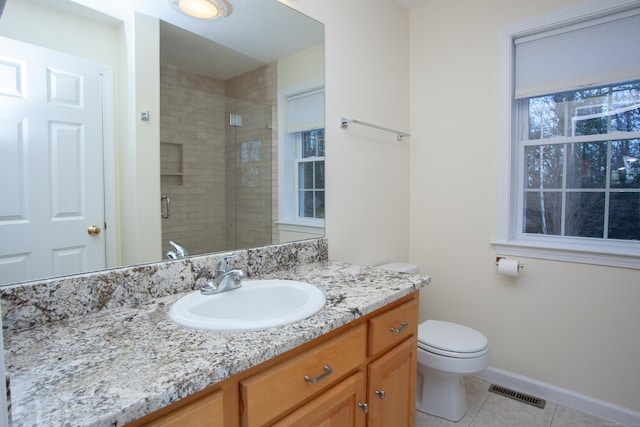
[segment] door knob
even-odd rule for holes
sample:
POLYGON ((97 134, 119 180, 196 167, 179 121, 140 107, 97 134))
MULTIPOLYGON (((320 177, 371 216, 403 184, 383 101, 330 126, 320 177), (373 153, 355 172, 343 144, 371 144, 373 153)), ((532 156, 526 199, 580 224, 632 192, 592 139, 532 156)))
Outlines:
POLYGON ((101 231, 100 227, 99 227, 95 225, 92 225, 88 227, 87 232, 89 235, 94 236, 98 235, 101 231))

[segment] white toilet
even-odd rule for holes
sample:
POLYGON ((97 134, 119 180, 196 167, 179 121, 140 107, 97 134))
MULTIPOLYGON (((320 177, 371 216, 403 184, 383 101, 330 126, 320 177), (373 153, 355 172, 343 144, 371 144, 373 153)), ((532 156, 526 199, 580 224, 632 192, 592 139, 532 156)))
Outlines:
MULTIPOLYGON (((466 396, 463 376, 477 373, 487 368, 490 363, 490 357, 487 339, 483 334, 471 328, 454 323, 435 320, 427 320, 419 324, 418 331, 418 364, 416 398, 416 406, 419 411, 453 421, 458 421, 465 415, 467 408, 466 396)), ((414 274, 418 273, 418 267, 412 264, 400 263, 392 263, 380 266, 389 270, 414 274)))
POLYGON ((486 337, 476 330, 459 324, 435 320, 427 320, 418 326, 418 381, 416 393, 417 399, 417 409, 423 412, 453 421, 458 421, 463 417, 467 409, 465 389, 463 376, 480 372, 488 367, 490 363, 490 356, 486 337))

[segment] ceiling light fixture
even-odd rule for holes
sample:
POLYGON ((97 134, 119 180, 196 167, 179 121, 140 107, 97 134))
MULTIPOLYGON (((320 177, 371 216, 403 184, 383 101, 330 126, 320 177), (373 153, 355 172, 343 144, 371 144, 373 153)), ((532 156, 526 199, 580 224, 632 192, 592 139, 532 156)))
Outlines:
POLYGON ((191 17, 208 20, 222 18, 230 14, 232 8, 226 4, 223 0, 169 0, 169 4, 181 12, 191 17))

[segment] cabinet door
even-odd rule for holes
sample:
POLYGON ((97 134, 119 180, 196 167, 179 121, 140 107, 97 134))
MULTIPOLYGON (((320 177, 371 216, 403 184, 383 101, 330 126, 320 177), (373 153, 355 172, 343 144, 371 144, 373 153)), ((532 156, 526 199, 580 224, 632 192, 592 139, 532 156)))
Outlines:
POLYGON ((368 399, 369 405, 369 427, 386 426, 415 426, 415 396, 417 361, 417 344, 414 337, 405 341, 370 364, 368 369, 369 379, 368 399))
POLYGON ((313 427, 317 426, 328 427, 363 427, 365 422, 365 414, 357 404, 364 403, 365 391, 364 375, 359 372, 339 383, 283 419, 273 425, 275 426, 302 427, 313 427))
POLYGON ((180 408, 146 424, 144 426, 165 427, 182 427, 187 426, 210 427, 224 427, 223 408, 223 392, 218 390, 180 408))

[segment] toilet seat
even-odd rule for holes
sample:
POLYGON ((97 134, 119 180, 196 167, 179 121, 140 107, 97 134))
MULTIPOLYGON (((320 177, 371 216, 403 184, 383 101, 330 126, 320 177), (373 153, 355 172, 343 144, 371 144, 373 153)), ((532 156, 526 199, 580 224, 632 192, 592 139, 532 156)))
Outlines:
POLYGON ((448 357, 459 358, 472 358, 481 357, 488 353, 488 342, 485 336, 479 332, 471 328, 454 323, 435 320, 427 320, 419 325, 418 330, 418 347, 423 350, 436 354, 448 357))

